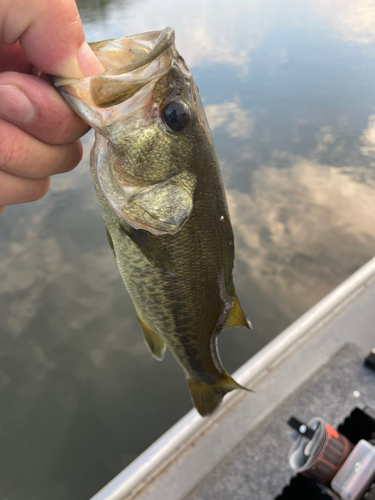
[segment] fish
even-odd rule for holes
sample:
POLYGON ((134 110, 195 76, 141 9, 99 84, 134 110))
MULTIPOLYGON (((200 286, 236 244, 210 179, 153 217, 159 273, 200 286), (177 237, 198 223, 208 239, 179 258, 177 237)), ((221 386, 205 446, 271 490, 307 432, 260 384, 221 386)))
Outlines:
POLYGON ((109 243, 115 255, 120 273, 134 306, 146 344, 154 357, 161 361, 167 347, 183 369, 193 404, 202 417, 209 415, 220 405, 225 394, 236 389, 248 389, 238 384, 223 367, 219 356, 217 339, 220 332, 229 327, 252 328, 238 301, 233 282, 234 238, 218 160, 198 89, 187 65, 176 49, 174 29, 167 29, 92 43, 91 48, 106 70, 101 74, 82 79, 51 78, 56 89, 66 101, 96 132, 90 160, 93 182, 105 225, 109 243))

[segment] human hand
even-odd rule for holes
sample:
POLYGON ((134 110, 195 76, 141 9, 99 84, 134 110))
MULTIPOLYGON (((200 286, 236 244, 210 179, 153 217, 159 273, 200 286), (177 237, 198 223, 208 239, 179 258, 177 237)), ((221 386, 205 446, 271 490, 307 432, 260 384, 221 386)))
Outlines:
POLYGON ((44 74, 52 74, 58 76, 79 78, 99 73, 104 70, 86 43, 80 18, 74 0, 0 0, 0 7, 0 215, 6 205, 28 202, 38 200, 47 192, 50 183, 49 176, 71 170, 80 162, 82 155, 82 146, 79 138, 87 132, 89 127, 73 112, 48 82, 44 74), (41 70, 42 76, 36 77, 41 70))

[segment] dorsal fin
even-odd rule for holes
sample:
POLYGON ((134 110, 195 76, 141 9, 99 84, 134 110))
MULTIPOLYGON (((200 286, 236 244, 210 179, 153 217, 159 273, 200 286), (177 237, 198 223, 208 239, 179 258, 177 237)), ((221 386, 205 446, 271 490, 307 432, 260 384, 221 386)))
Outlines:
POLYGON ((155 358, 160 361, 162 360, 166 349, 165 343, 161 337, 153 331, 145 321, 138 315, 137 315, 144 337, 147 346, 155 358))
POLYGON ((244 313, 238 300, 237 296, 235 296, 232 308, 225 324, 224 328, 239 327, 243 327, 247 328, 252 329, 251 323, 246 317, 244 313))

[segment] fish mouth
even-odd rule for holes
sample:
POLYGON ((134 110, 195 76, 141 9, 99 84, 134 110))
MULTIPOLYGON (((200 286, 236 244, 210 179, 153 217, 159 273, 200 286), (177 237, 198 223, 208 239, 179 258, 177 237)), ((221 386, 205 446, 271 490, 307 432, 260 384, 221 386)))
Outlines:
POLYGON ((168 71, 171 65, 171 61, 178 56, 174 44, 175 34, 172 28, 168 27, 163 30, 144 33, 132 36, 95 42, 89 44, 94 53, 105 69, 104 73, 81 79, 50 77, 50 79, 59 92, 76 97, 91 106, 99 108, 109 108, 128 100, 149 83, 157 80, 168 71))
POLYGON ((143 67, 159 57, 166 50, 174 45, 175 37, 174 28, 168 27, 163 30, 143 33, 131 36, 125 36, 119 39, 112 39, 96 42, 91 42, 88 44, 105 69, 106 70, 98 75, 81 79, 74 78, 58 77, 52 75, 48 75, 50 80, 57 89, 62 86, 73 85, 84 80, 94 80, 101 77, 108 77, 126 74, 137 70, 143 67))
MULTIPOLYGON (((121 75, 141 68, 155 59, 174 44, 175 36, 173 28, 168 27, 160 31, 147 32, 140 35, 136 35, 116 40, 108 40, 100 42, 88 43, 101 63, 109 69, 104 73, 107 75, 121 75), (111 48, 111 44, 116 44, 118 49, 121 50, 124 64, 119 67, 109 68, 108 61, 106 55, 106 51, 113 55, 111 48), (130 54, 133 58, 129 57, 130 54)), ((112 58, 110 62, 111 66, 122 63, 121 59, 116 59, 114 63, 112 58)))

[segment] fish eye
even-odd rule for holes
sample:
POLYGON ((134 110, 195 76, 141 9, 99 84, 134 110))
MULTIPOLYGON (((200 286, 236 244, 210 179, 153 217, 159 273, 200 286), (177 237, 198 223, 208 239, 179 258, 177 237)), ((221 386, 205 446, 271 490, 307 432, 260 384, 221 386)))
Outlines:
POLYGON ((181 131, 189 123, 190 119, 190 113, 188 107, 184 103, 176 101, 172 101, 167 104, 164 108, 162 112, 163 118, 165 122, 171 130, 176 131, 181 131))

